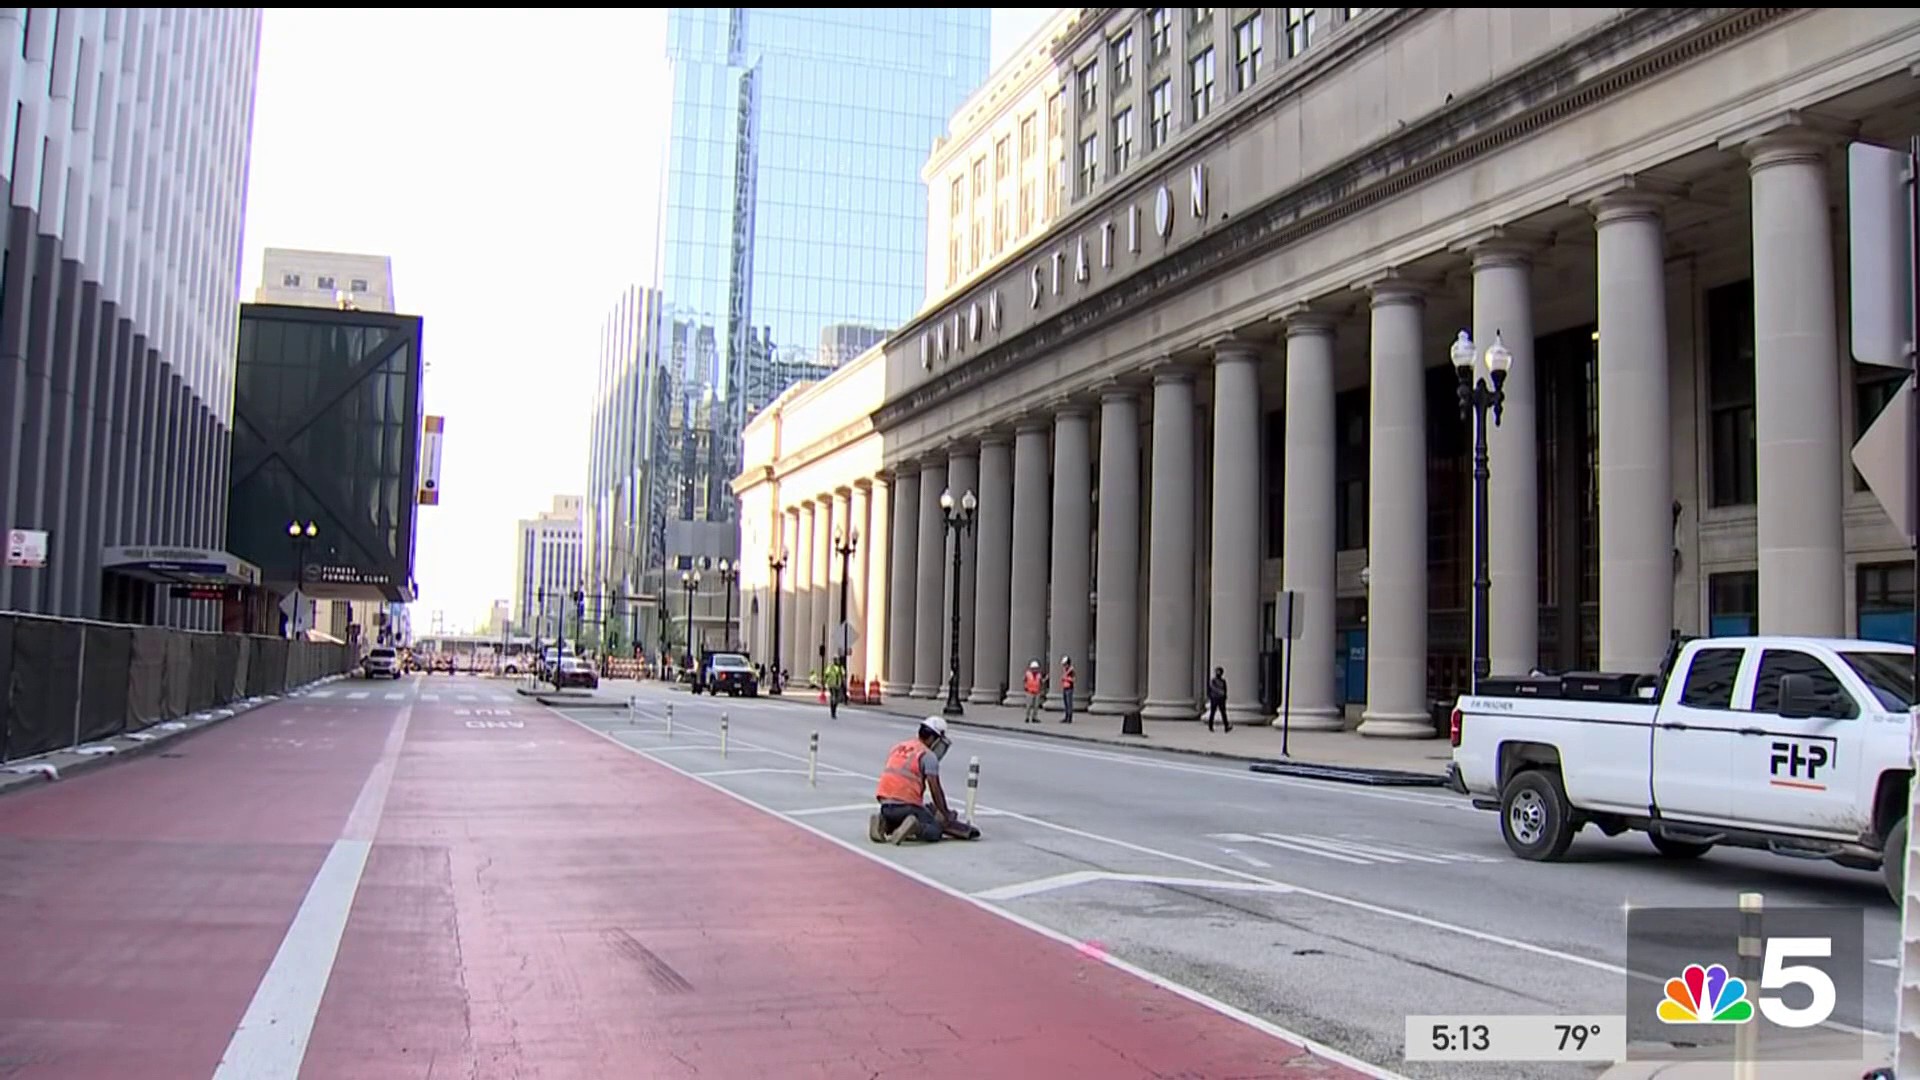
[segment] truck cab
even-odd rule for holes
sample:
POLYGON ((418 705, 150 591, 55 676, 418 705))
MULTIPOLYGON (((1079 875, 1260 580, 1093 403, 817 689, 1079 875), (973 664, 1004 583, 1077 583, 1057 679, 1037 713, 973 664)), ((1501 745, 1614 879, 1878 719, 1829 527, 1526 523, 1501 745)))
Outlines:
POLYGON ((1473 797, 1475 806, 1500 811, 1502 834, 1515 855, 1538 862, 1559 859, 1587 823, 1612 836, 1630 830, 1647 832, 1658 851, 1675 858, 1696 858, 1717 845, 1733 845, 1883 872, 1893 896, 1899 897, 1904 859, 1883 859, 1883 851, 1904 851, 1911 776, 1910 713, 1914 706, 1913 650, 1909 646, 1854 640, 1770 636, 1677 641, 1660 673, 1647 675, 1582 674, 1482 680, 1476 692, 1460 698, 1451 725, 1450 787, 1473 797))

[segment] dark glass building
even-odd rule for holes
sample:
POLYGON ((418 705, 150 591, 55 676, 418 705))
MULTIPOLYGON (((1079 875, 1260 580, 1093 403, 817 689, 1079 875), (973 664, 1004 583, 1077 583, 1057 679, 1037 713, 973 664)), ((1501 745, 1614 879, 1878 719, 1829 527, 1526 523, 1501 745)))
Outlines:
MULTIPOLYGON (((988 74, 991 9, 702 9, 670 8, 667 21, 673 87, 659 287, 624 298, 608 324, 596 407, 585 530, 589 570, 603 595, 654 596, 679 589, 679 571, 697 557, 731 557, 738 548, 733 482, 745 420, 797 382, 817 379, 915 314, 925 294, 926 194, 920 171, 951 116, 988 74)), ((651 611, 634 619, 647 628, 658 622, 651 611)))
POLYGON ((266 304, 241 305, 234 408, 232 477, 227 545, 237 555, 261 568, 264 585, 283 596, 296 587, 316 599, 397 603, 415 599, 413 566, 420 469, 422 321, 418 317, 377 312, 266 304), (289 524, 315 525, 312 539, 289 537, 289 524))

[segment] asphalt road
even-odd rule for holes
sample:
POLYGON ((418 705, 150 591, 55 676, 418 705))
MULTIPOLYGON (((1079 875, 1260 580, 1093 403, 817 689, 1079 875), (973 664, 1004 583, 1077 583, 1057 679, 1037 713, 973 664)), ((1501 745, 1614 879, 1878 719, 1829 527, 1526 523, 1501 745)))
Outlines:
MULTIPOLYGON (((1664 859, 1639 835, 1606 838, 1586 829, 1565 862, 1535 865, 1510 856, 1494 817, 1445 792, 1382 789, 1253 774, 1238 766, 1143 750, 1105 748, 957 727, 945 766, 949 801, 963 807, 968 760, 980 759, 979 842, 870 849, 904 868, 1382 1069, 1410 1077, 1597 1077, 1604 1065, 1407 1063, 1404 1056, 1408 1015, 1620 1015, 1626 1011, 1625 913, 1629 907, 1730 908, 1742 891, 1762 892, 1768 905, 1860 908, 1865 925, 1864 1009, 1841 1009, 1833 1021, 1870 1032, 1892 1031, 1899 920, 1875 874, 1726 850, 1683 864, 1664 859)), ((887 748, 910 731, 911 721, 846 708, 836 720, 810 699, 714 699, 648 686, 636 712, 578 709, 564 714, 651 757, 796 821, 863 845, 875 774, 887 748), (808 735, 821 736, 817 778, 807 781, 808 735), (729 732, 724 758, 718 734, 723 713, 729 732)))

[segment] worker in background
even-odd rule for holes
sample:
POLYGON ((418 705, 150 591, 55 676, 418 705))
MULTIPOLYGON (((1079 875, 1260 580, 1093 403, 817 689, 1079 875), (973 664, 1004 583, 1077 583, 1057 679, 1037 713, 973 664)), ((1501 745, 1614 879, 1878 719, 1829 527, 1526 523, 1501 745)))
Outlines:
POLYGON ((837 718, 837 711, 845 691, 846 671, 839 660, 831 660, 825 670, 824 684, 830 711, 830 718, 837 718))
POLYGON ((875 791, 880 809, 870 817, 869 837, 872 842, 899 844, 910 838, 932 843, 947 835, 971 839, 971 826, 958 821, 946 803, 940 777, 940 763, 950 746, 945 718, 935 715, 921 720, 916 735, 897 744, 890 750, 875 791))
POLYGON ((1064 715, 1062 723, 1069 724, 1073 721, 1074 689, 1076 681, 1076 674, 1071 658, 1063 655, 1061 662, 1061 686, 1064 715))
POLYGON ((1039 715, 1047 687, 1047 677, 1038 659, 1031 660, 1023 678, 1023 688, 1025 696, 1025 723, 1040 723, 1039 715))

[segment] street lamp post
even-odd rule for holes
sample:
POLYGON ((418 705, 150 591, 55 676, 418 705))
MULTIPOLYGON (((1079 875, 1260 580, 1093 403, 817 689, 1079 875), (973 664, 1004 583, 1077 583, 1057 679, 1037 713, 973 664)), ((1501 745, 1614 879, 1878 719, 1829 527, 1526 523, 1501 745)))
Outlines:
POLYGON ((1474 512, 1473 516, 1474 580, 1472 692, 1477 693, 1481 682, 1490 675, 1490 629, 1489 622, 1490 578, 1488 550, 1489 506, 1488 412, 1492 413, 1493 425, 1499 427, 1505 399, 1504 385, 1513 359, 1497 332, 1484 357, 1487 379, 1480 378, 1477 349, 1468 332, 1462 329, 1449 353, 1458 379, 1458 397, 1462 419, 1473 421, 1473 460, 1474 512))
POLYGON ((706 560, 708 567, 717 573, 722 583, 724 598, 725 635, 723 647, 728 650, 733 649, 733 583, 737 581, 739 576, 739 567, 737 562, 724 558, 717 560, 706 560))
POLYGON ((317 534, 317 526, 311 519, 303 526, 297 520, 288 522, 287 530, 293 549, 296 568, 296 595, 298 601, 290 619, 290 637, 300 631, 301 610, 307 602, 304 596, 305 570, 308 550, 317 534))
POLYGON ((682 587, 686 595, 687 649, 687 655, 696 660, 694 645, 694 633, 693 610, 694 596, 700 584, 700 571, 690 570, 682 573, 682 587))
POLYGON ((782 612, 781 595, 782 574, 787 565, 788 553, 782 548, 769 558, 769 566, 772 576, 772 639, 770 643, 771 658, 769 694, 781 695, 780 653, 782 612))
MULTIPOLYGON (((846 627, 849 620, 849 595, 850 561, 857 548, 859 537, 858 531, 850 528, 834 537, 834 550, 841 558, 841 571, 839 597, 842 628, 846 627)), ((838 659, 843 672, 846 667, 850 643, 847 639, 847 635, 844 631, 839 636, 838 659)))
POLYGON ((572 595, 576 611, 576 654, 581 653, 581 647, 584 637, 585 596, 584 588, 576 587, 572 595))
POLYGON ((942 714, 949 716, 964 715, 960 694, 960 646, 961 608, 960 582, 964 535, 970 529, 977 506, 977 499, 971 490, 966 491, 957 504, 950 490, 941 493, 939 502, 948 532, 952 535, 953 550, 951 595, 952 603, 948 698, 942 714))

